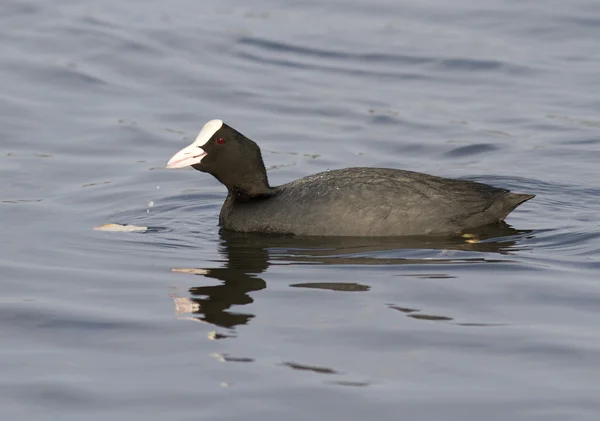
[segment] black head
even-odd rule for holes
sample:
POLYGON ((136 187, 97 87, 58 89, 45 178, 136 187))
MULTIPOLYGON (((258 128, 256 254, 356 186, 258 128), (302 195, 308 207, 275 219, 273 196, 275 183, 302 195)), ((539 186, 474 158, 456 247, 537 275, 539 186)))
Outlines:
POLYGON ((220 120, 212 120, 205 124, 194 142, 174 155, 167 164, 167 168, 180 168, 191 166, 196 170, 209 173, 215 177, 231 191, 251 196, 264 194, 269 188, 266 172, 260 150, 257 144, 220 120))

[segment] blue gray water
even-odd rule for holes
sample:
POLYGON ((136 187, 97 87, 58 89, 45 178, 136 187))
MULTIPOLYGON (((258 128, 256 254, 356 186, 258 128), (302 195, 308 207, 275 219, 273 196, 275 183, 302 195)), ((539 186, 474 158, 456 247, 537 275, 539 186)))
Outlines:
POLYGON ((429 0, 271 1, 77 1, 5 0, 0 5, 0 328, 0 412, 10 420, 311 420, 597 420, 600 413, 600 258, 600 4, 596 1, 429 0), (220 234, 216 219, 226 192, 212 177, 190 170, 165 170, 169 156, 190 142, 205 121, 219 117, 260 143, 273 185, 323 170, 351 166, 394 167, 478 180, 538 196, 510 215, 506 229, 481 234, 482 242, 318 242, 220 234), (153 227, 148 233, 106 233, 91 230, 107 222, 153 227))

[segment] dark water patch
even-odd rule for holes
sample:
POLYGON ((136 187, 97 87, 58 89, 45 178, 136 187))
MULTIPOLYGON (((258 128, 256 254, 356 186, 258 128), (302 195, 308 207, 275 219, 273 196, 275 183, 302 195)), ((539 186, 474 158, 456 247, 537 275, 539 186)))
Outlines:
POLYGON ((481 154, 497 151, 500 149, 499 146, 490 144, 473 144, 475 145, 470 145, 458 147, 453 149, 449 151, 444 154, 446 157, 453 158, 463 157, 481 154))
POLYGON ((280 364, 280 365, 291 368, 295 370, 303 371, 307 371, 319 374, 336 375, 341 374, 341 373, 331 368, 326 367, 322 367, 310 365, 301 364, 293 362, 285 362, 280 364))
POLYGON ((404 307, 403 307, 392 305, 388 305, 389 308, 399 311, 403 313, 412 313, 420 311, 421 310, 404 307))
POLYGON ((436 315, 420 314, 409 314, 408 317, 409 317, 420 320, 437 321, 450 321, 454 319, 449 317, 436 315))
POLYGON ((452 279, 457 277, 448 274, 438 273, 431 273, 429 274, 411 274, 401 275, 403 276, 420 278, 427 279, 452 279))
POLYGON ((438 315, 426 314, 419 312, 422 310, 412 308, 404 307, 388 304, 388 308, 398 311, 413 319, 431 321, 451 321, 455 319, 447 316, 438 315))
POLYGON ((357 270, 372 271, 376 270, 389 270, 389 266, 402 266, 407 265, 411 267, 418 267, 434 265, 464 265, 468 266, 482 264, 515 263, 511 259, 506 259, 475 257, 461 256, 457 254, 451 257, 446 257, 442 255, 434 255, 431 253, 423 252, 420 257, 398 257, 392 258, 380 256, 369 257, 357 256, 318 256, 292 255, 288 254, 281 256, 276 256, 272 259, 280 264, 334 265, 339 266, 351 265, 355 266, 357 270), (374 266, 381 266, 378 269, 374 266))
POLYGON ((372 384, 370 382, 362 381, 329 381, 325 383, 334 385, 352 387, 366 387, 372 384))
POLYGON ((37 14, 43 9, 40 6, 30 1, 14 1, 6 0, 0 7, 0 18, 5 18, 14 19, 20 17, 37 14))
POLYGON ((2 200, 0 201, 1 203, 10 204, 25 204, 41 202, 45 199, 12 199, 10 200, 2 200))
POLYGON ((370 120, 374 124, 388 124, 397 125, 398 121, 393 117, 389 115, 373 115, 370 120))
POLYGON ((587 27, 591 29, 597 29, 600 25, 600 18, 595 16, 577 17, 573 17, 565 16, 560 20, 564 20, 566 24, 571 23, 578 26, 587 27))
POLYGON ((243 59, 257 63, 261 65, 268 65, 288 68, 292 69, 311 70, 322 72, 347 75, 354 77, 373 77, 396 80, 401 79, 406 81, 413 80, 418 80, 426 78, 421 74, 408 72, 404 72, 399 69, 393 72, 378 70, 366 70, 354 68, 345 68, 337 66, 327 66, 323 64, 315 65, 300 62, 296 59, 269 58, 247 52, 239 52, 238 56, 243 59))
POLYGON ((446 58, 448 59, 438 60, 436 65, 440 70, 454 72, 498 72, 514 76, 519 75, 526 76, 530 76, 534 74, 533 69, 528 66, 514 64, 492 59, 456 58, 446 58))
POLYGON ((311 283, 299 283, 289 285, 292 287, 302 288, 319 289, 335 291, 342 292, 365 292, 370 290, 369 286, 356 283, 330 282, 313 282, 311 283))
POLYGON ((83 184, 81 187, 84 188, 99 186, 109 184, 113 182, 112 180, 107 180, 105 181, 101 181, 83 184))
POLYGON ((577 145, 596 145, 600 144, 600 137, 596 138, 588 138, 577 140, 566 140, 563 142, 564 144, 577 145))
POLYGON ((381 53, 373 53, 341 52, 333 50, 329 50, 313 47, 302 46, 270 40, 262 38, 250 37, 241 37, 237 39, 238 45, 256 47, 265 51, 278 52, 299 56, 307 56, 321 58, 340 60, 351 60, 359 62, 389 63, 397 65, 418 65, 432 63, 436 62, 434 58, 400 54, 396 55, 381 53))

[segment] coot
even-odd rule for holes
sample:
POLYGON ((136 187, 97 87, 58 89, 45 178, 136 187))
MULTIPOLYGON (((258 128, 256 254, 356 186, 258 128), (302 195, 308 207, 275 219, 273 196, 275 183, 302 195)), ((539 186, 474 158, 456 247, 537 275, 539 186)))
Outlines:
POLYGON ((405 170, 366 167, 332 170, 305 177, 280 186, 270 187, 260 149, 256 143, 220 120, 212 120, 205 124, 192 144, 178 152, 168 161, 167 168, 179 168, 190 166, 197 170, 211 174, 228 189, 228 194, 220 212, 219 223, 223 228, 234 231, 322 236, 396 236, 463 233, 467 230, 501 221, 520 204, 534 197, 530 194, 519 194, 477 182, 444 178, 405 170))

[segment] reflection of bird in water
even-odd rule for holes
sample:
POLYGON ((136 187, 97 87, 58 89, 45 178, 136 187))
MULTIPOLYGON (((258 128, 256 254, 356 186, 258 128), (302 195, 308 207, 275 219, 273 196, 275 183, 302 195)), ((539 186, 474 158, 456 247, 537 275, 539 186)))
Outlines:
POLYGON ((199 315, 198 319, 219 326, 229 328, 242 324, 246 324, 254 315, 228 311, 233 305, 244 305, 254 302, 248 293, 266 288, 266 282, 256 275, 266 270, 268 255, 265 249, 257 247, 240 248, 230 247, 224 242, 222 252, 226 261, 225 267, 208 269, 173 269, 174 272, 189 273, 219 280, 223 284, 193 287, 188 290, 192 296, 188 302, 181 299, 175 301, 177 305, 195 315, 199 315))
MULTIPOLYGON (((244 305, 254 302, 249 293, 266 288, 266 282, 258 276, 267 270, 270 265, 353 265, 412 265, 501 262, 505 261, 482 253, 493 253, 504 257, 519 249, 517 245, 520 238, 530 231, 518 231, 501 222, 470 233, 467 237, 386 238, 354 237, 302 237, 239 233, 224 230, 220 231, 222 252, 226 264, 219 268, 174 268, 174 272, 186 273, 220 281, 218 285, 199 286, 190 288, 191 298, 174 297, 177 315, 189 313, 197 320, 228 328, 248 323, 255 315, 229 310, 234 305, 244 305)), ((325 283, 308 283, 291 285, 297 287, 328 289, 339 291, 366 291, 370 288, 364 285, 332 281, 325 283)))

